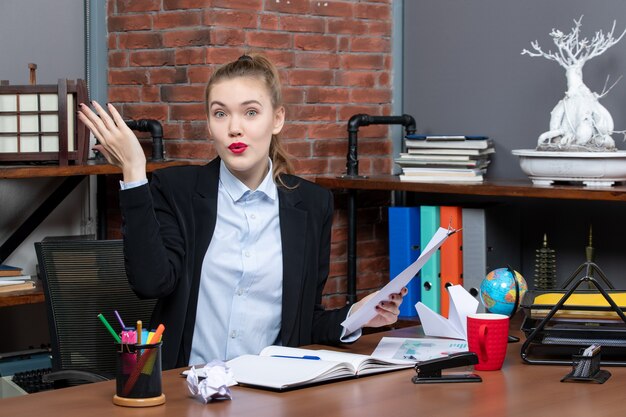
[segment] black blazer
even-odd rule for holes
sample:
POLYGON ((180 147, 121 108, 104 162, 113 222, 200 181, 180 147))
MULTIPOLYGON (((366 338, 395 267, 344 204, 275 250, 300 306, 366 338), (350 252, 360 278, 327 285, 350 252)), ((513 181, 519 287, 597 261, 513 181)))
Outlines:
MULTIPOLYGON (((195 321, 202 262, 214 232, 216 219, 220 159, 216 158, 205 166, 191 166, 167 168, 154 173, 150 185, 120 191, 120 201, 127 273, 131 287, 141 298, 159 298, 151 320, 151 327, 164 323, 162 360, 164 370, 188 365, 195 321)), ((283 179, 288 186, 298 186, 292 190, 278 186, 279 212, 283 257, 283 286, 281 336, 282 345, 297 346, 314 343, 327 344, 338 344, 342 329, 340 325, 347 315, 348 307, 326 311, 321 304, 322 292, 329 272, 330 242, 333 208, 333 200, 331 192, 315 184, 291 175, 284 175, 283 179)))

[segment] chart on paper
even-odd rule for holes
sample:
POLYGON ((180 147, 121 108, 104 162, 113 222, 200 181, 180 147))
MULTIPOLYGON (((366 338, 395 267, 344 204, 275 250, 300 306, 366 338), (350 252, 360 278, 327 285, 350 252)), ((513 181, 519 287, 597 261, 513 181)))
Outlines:
POLYGON ((401 338, 385 337, 384 336, 371 356, 379 358, 422 361, 443 357, 455 353, 468 351, 468 346, 466 341, 462 340, 430 338, 401 338))

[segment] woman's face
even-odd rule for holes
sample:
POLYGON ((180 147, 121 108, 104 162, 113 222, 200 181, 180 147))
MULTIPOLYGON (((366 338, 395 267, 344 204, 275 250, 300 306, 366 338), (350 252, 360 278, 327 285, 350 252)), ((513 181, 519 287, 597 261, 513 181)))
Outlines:
POLYGON ((272 135, 280 132, 284 123, 284 107, 273 109, 270 93, 262 80, 256 77, 239 77, 220 81, 214 84, 209 92, 208 101, 208 127, 217 152, 228 168, 231 173, 251 189, 256 189, 267 173, 269 150, 272 135))

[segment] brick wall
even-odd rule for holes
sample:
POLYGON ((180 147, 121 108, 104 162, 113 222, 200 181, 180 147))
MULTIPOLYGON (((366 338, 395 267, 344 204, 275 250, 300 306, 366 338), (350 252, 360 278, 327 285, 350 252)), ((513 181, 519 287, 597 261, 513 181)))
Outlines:
MULTIPOLYGON (((210 160, 216 155, 207 136, 203 99, 206 81, 216 66, 235 59, 247 51, 259 51, 271 58, 279 68, 282 79, 287 121, 281 136, 294 157, 296 173, 309 178, 322 174, 336 175, 345 170, 347 147, 347 121, 354 114, 388 115, 391 111, 392 92, 391 21, 392 9, 391 0, 368 1, 244 0, 108 0, 109 98, 126 118, 153 118, 163 123, 166 157, 170 159, 210 160)), ((381 286, 388 278, 386 223, 383 207, 389 198, 384 193, 360 198, 359 227, 359 278, 358 289, 361 295, 381 286)), ((325 305, 335 307, 345 304, 346 247, 347 225, 344 196, 337 192, 331 261, 331 274, 325 292, 325 305)), ((391 145, 388 126, 370 126, 359 130, 359 173, 364 174, 387 173, 391 171, 391 145)), ((118 235, 119 219, 110 218, 110 235, 118 235)))

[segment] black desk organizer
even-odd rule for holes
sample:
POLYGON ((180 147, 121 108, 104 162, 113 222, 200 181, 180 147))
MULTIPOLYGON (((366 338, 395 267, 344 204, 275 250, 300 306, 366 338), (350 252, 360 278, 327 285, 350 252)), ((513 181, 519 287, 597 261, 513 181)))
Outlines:
POLYGON ((524 362, 531 364, 571 365, 573 356, 579 354, 580 350, 595 343, 602 346, 602 358, 597 365, 612 366, 626 366, 626 316, 622 308, 615 303, 609 294, 626 292, 616 290, 596 264, 588 261, 583 264, 573 273, 560 290, 540 291, 528 291, 521 305, 525 315, 521 330, 526 334, 526 339, 521 348, 521 356, 524 362), (613 312, 617 315, 616 320, 600 322, 591 320, 561 321, 551 319, 561 310, 574 310, 588 312, 613 312), (609 306, 595 306, 563 305, 575 292, 579 294, 601 294, 607 302, 609 306), (564 293, 556 305, 534 304, 535 296, 545 293, 564 293), (531 317, 531 310, 548 310, 547 315, 540 319, 531 317), (595 277, 595 273, 608 289, 603 288, 595 277), (585 282, 591 288, 587 289, 578 288, 585 282), (585 274, 574 283, 574 281, 584 269, 585 274), (567 289, 573 282, 572 288, 567 289))
POLYGON ((601 354, 599 348, 598 351, 591 356, 585 356, 581 354, 577 355, 573 355, 572 371, 561 379, 561 382, 587 382, 604 383, 611 375, 611 373, 605 370, 600 370, 601 354))

